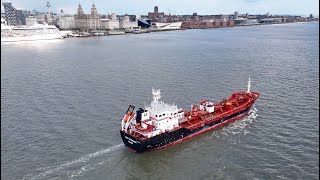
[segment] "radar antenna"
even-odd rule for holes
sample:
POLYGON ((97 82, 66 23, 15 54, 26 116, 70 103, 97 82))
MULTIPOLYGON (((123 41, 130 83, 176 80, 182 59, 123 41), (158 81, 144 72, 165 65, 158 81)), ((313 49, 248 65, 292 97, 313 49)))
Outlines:
POLYGON ((156 104, 160 99, 161 97, 160 93, 161 94, 160 90, 156 90, 152 88, 153 100, 156 104))

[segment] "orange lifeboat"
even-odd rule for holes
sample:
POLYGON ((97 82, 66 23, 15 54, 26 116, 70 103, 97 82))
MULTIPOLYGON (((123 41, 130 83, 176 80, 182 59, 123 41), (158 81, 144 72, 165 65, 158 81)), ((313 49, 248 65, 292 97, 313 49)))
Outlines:
POLYGON ((134 113, 130 112, 129 112, 125 115, 124 120, 124 122, 127 122, 128 120, 133 118, 134 117, 134 113))

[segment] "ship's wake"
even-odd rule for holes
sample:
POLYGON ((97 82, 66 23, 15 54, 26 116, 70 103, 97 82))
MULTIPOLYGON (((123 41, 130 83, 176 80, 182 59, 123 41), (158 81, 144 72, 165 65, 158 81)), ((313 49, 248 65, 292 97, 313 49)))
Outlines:
POLYGON ((258 109, 256 109, 253 105, 252 107, 249 111, 247 116, 241 119, 229 124, 229 125, 224 127, 222 130, 221 134, 222 136, 237 135, 245 135, 251 132, 249 131, 250 127, 250 126, 258 116, 257 111, 258 113, 258 109))
MULTIPOLYGON (((78 176, 82 176, 86 172, 97 168, 112 160, 112 157, 104 158, 99 159, 94 161, 95 158, 100 157, 108 153, 111 153, 118 150, 124 146, 123 144, 118 144, 102 150, 82 156, 81 158, 67 162, 62 164, 49 167, 41 168, 37 169, 35 173, 29 174, 22 179, 30 179, 34 180, 43 179, 67 179, 65 178, 71 179, 78 176)), ((248 115, 242 119, 229 124, 228 126, 223 127, 220 133, 215 131, 214 134, 215 137, 223 137, 221 138, 227 137, 230 141, 230 136, 241 135, 245 135, 249 132, 250 124, 256 119, 258 110, 253 106, 248 113, 248 115)), ((231 138, 234 143, 236 143, 239 141, 238 138, 231 138)))
POLYGON ((62 176, 67 176, 70 178, 81 175, 83 172, 91 170, 109 161, 111 159, 105 159, 102 161, 93 165, 88 165, 91 163, 85 163, 92 159, 103 155, 109 153, 113 152, 123 147, 125 145, 121 144, 119 144, 110 147, 106 149, 85 155, 78 159, 54 166, 36 169, 37 175, 29 175, 23 178, 24 179, 30 179, 34 180, 39 179, 56 179, 56 178, 60 179, 59 177, 61 174, 60 170, 61 171, 66 171, 66 174, 62 176), (68 169, 73 169, 69 171, 68 169))

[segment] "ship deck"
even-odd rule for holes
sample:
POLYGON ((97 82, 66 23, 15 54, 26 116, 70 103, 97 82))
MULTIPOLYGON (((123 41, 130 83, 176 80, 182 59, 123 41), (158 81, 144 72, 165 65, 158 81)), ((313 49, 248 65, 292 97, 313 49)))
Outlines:
MULTIPOLYGON (((215 111, 211 113, 203 110, 194 110, 185 112, 185 117, 187 120, 179 124, 179 126, 169 131, 174 131, 181 128, 185 128, 191 130, 193 130, 205 125, 212 123, 216 121, 220 121, 221 119, 242 111, 252 106, 256 99, 258 98, 259 94, 254 92, 249 93, 243 92, 238 92, 240 93, 235 93, 231 95, 229 99, 225 99, 218 103, 214 104, 215 108, 215 111), (226 105, 228 101, 229 105, 231 102, 231 106, 227 107, 226 105)), ((154 132, 155 127, 148 125, 146 129, 137 129, 139 128, 134 129, 130 135, 140 140, 144 140, 147 139, 146 134, 154 132)))

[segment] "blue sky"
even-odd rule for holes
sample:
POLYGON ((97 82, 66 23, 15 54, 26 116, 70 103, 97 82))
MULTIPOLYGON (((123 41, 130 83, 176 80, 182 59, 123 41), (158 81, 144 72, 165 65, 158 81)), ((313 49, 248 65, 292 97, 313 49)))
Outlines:
MULTIPOLYGON (((232 14, 235 10, 240 13, 259 14, 263 14, 268 12, 272 14, 289 14, 308 15, 311 13, 318 16, 319 14, 319 0, 95 0, 94 2, 97 8, 99 14, 111 14, 109 13, 123 14, 127 13, 129 14, 142 15, 152 11, 154 6, 157 5, 160 12, 175 14, 191 14, 196 11, 199 14, 232 14)), ((3 1, 12 3, 15 8, 22 8, 30 10, 46 11, 46 2, 50 1, 52 11, 59 12, 59 9, 64 9, 64 13, 72 14, 76 13, 79 1, 86 13, 89 13, 93 0, 1 0, 1 4, 3 1)), ((3 12, 3 5, 1 10, 3 12)))

